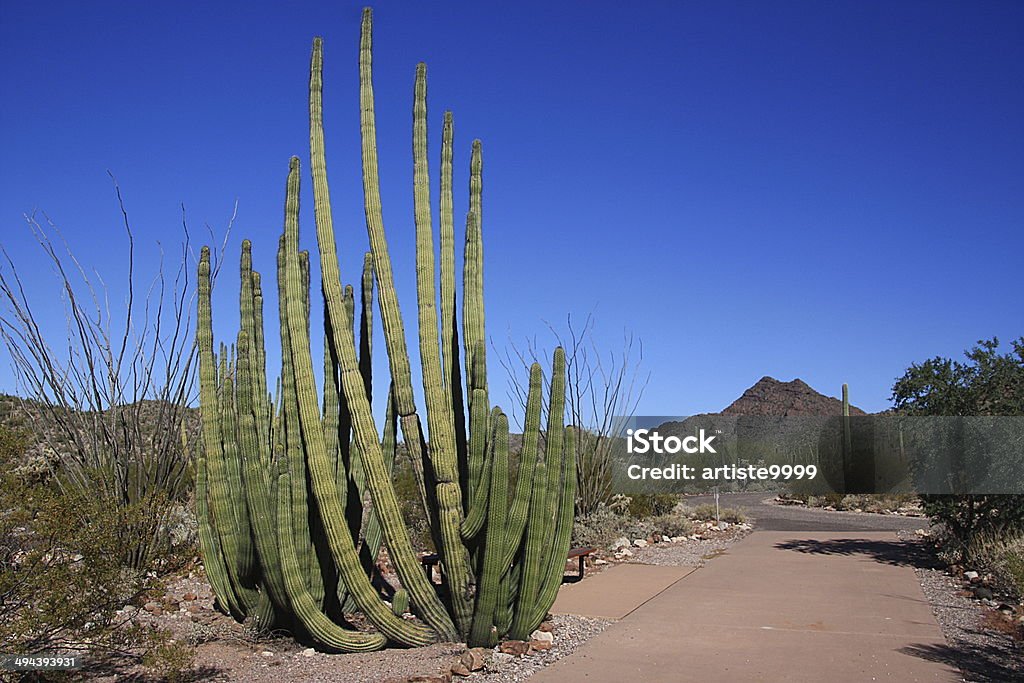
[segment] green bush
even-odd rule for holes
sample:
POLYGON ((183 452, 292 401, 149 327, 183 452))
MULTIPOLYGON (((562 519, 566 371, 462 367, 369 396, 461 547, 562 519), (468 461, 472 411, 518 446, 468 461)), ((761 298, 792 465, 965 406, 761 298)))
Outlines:
POLYGON ((702 504, 692 508, 687 508, 683 511, 685 516, 692 520, 709 521, 713 521, 718 520, 730 523, 741 523, 745 522, 747 518, 744 512, 737 508, 721 507, 716 511, 716 506, 712 504, 702 504))
POLYGON ((995 578, 997 588, 1007 592, 1016 597, 1024 597, 1024 534, 986 534, 978 537, 966 556, 964 560, 971 568, 983 572, 991 573, 995 578))
POLYGON ((682 515, 674 514, 667 514, 651 518, 645 521, 650 525, 652 532, 668 537, 690 536, 693 532, 693 525, 691 521, 682 515))
POLYGON ((608 548, 617 538, 628 535, 631 525, 629 518, 619 514, 609 507, 604 505, 598 505, 593 512, 586 516, 577 518, 574 522, 572 537, 572 546, 585 546, 597 548, 608 548))
POLYGON ((152 511, 140 506, 109 506, 100 498, 61 492, 57 487, 40 484, 20 470, 25 436, 0 426, 0 642, 6 654, 33 654, 43 652, 84 652, 97 661, 112 654, 136 657, 149 652, 160 632, 138 626, 118 612, 124 605, 141 603, 160 587, 152 573, 124 567, 122 551, 130 535, 151 528, 152 511))
POLYGON ((628 514, 637 519, 643 519, 648 517, 665 515, 671 513, 679 502, 680 498, 677 494, 638 494, 631 497, 628 508, 628 514))
MULTIPOLYGON (((965 353, 967 362, 938 357, 912 364, 893 386, 892 399, 895 413, 916 416, 1024 416, 1024 337, 1012 341, 1010 352, 999 354, 999 339, 982 340, 965 353)), ((945 554, 954 561, 971 556, 975 542, 991 537, 1014 536, 1024 531, 1024 495, 922 495, 923 511, 941 528, 945 554)))

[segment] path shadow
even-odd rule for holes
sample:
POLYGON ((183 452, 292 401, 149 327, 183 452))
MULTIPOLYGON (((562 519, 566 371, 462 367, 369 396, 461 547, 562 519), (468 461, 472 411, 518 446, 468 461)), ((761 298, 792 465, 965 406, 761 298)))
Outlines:
POLYGON ((1021 680, 1022 669, 1011 664, 1019 654, 1015 654, 1011 645, 1007 648, 996 645, 982 646, 959 642, 956 646, 928 644, 914 644, 901 648, 899 652, 929 661, 942 663, 961 670, 969 680, 979 683, 1001 683, 1014 680, 1021 680))
POLYGON ((924 543, 916 541, 892 541, 858 538, 824 540, 810 539, 797 539, 781 542, 774 545, 777 549, 794 551, 814 555, 834 555, 847 556, 864 555, 880 563, 896 566, 905 566, 917 568, 938 568, 942 566, 931 550, 924 543))

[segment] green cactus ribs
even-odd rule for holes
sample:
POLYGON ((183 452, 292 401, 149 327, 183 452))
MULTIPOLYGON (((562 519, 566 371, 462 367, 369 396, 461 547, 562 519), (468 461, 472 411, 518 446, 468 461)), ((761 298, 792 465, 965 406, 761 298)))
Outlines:
POLYGON ((283 628, 331 653, 364 651, 392 644, 419 646, 440 640, 492 646, 503 636, 524 637, 538 625, 555 599, 569 542, 575 494, 574 434, 565 427, 565 354, 556 349, 548 383, 539 364, 532 367, 520 467, 509 468, 508 418, 488 397, 483 286, 482 144, 473 140, 468 160, 469 193, 463 249, 461 295, 457 286, 453 190, 455 137, 452 113, 444 113, 440 142, 439 234, 435 235, 432 214, 426 65, 417 65, 413 80, 412 148, 418 339, 424 414, 416 404, 410 358, 382 210, 372 74, 372 13, 363 11, 359 53, 361 158, 368 251, 362 261, 358 293, 343 281, 329 191, 324 130, 324 45, 320 37, 313 40, 309 77, 310 163, 321 298, 318 306, 311 293, 309 253, 300 249, 300 160, 291 158, 286 181, 284 223, 277 250, 278 319, 282 353, 280 377, 268 379, 261 275, 253 269, 255 250, 247 239, 241 245, 239 302, 240 326, 232 347, 214 347, 210 252, 204 247, 199 264, 198 333, 204 452, 197 461, 197 511, 204 564, 220 608, 239 620, 253 618, 261 628, 283 628), (436 586, 424 574, 396 492, 392 466, 402 441, 413 463, 419 495, 440 561, 443 582, 436 586), (377 395, 387 388, 387 415, 379 428, 373 415, 372 339, 375 306, 380 317, 389 373, 377 395), (376 564, 385 548, 398 578, 388 586, 376 564), (354 631, 346 615, 357 610, 372 630, 354 631), (312 320, 323 326, 314 333, 323 357, 313 358, 312 320), (323 368, 323 386, 318 392, 313 363, 323 368))

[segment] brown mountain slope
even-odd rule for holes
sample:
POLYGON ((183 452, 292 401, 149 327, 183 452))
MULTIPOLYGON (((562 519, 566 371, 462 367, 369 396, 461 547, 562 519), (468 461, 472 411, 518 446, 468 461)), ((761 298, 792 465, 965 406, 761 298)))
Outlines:
MULTIPOLYGON (((722 415, 809 416, 842 415, 842 403, 839 399, 824 395, 816 391, 800 379, 784 382, 765 376, 744 392, 742 396, 722 411, 722 415)), ((866 415, 864 411, 851 405, 850 415, 866 415)))

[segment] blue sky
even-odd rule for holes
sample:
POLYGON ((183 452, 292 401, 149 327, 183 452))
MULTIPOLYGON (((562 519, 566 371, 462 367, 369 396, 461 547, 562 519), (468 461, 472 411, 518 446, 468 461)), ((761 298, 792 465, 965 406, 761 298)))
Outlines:
MULTIPOLYGON (((623 3, 380 3, 375 6, 375 79, 385 218, 408 332, 415 333, 411 179, 411 97, 415 64, 422 59, 429 67, 432 179, 436 189, 441 113, 455 111, 457 216, 465 211, 470 140, 484 139, 487 331, 498 349, 531 336, 548 343, 547 324, 594 313, 598 345, 617 350, 625 330, 640 337, 651 378, 638 412, 679 415, 721 409, 763 375, 803 379, 828 395, 849 381, 853 402, 868 410, 885 409, 893 380, 913 361, 958 354, 979 338, 996 335, 1005 341, 1024 334, 1020 280, 1024 227, 1024 5, 1018 2, 789 2, 644 2, 625 12, 623 3)), ((45 210, 82 261, 105 275, 115 305, 122 297, 125 245, 108 169, 119 181, 136 237, 141 272, 152 269, 159 239, 169 251, 181 240, 181 204, 196 241, 210 225, 219 239, 238 200, 228 266, 215 303, 216 335, 226 340, 237 324, 234 266, 239 240, 253 239, 257 268, 271 274, 289 155, 298 154, 308 169, 307 74, 311 38, 324 35, 328 161, 344 276, 354 281, 366 244, 360 177, 356 59, 359 3, 113 3, 4 2, 0 7, 0 233, 47 325, 60 334, 59 291, 21 215, 45 210)), ((314 247, 311 195, 305 193, 303 244, 314 247)), ((0 361, 0 391, 14 390, 7 354, 0 361)), ((492 385, 505 383, 492 351, 492 385)))

